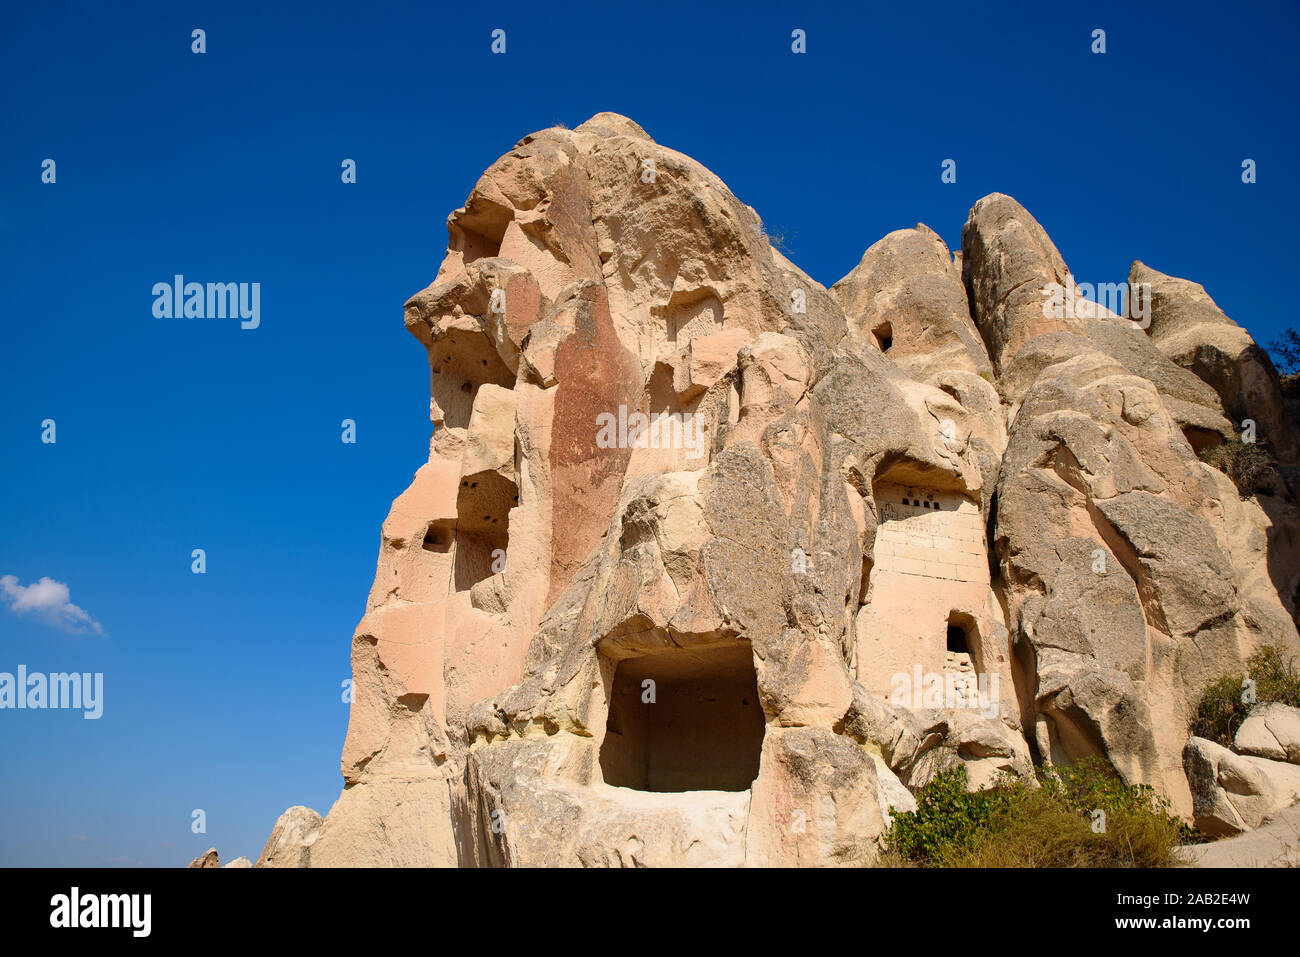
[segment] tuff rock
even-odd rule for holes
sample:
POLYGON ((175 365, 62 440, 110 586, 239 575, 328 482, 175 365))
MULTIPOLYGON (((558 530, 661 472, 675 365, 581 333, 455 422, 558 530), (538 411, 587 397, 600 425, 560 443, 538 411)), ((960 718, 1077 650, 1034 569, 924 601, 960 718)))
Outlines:
POLYGON ((295 806, 286 810, 276 822, 266 843, 256 862, 256 867, 307 867, 310 863, 310 852, 319 835, 324 820, 316 811, 303 806, 295 806))
POLYGON ((1256 828, 1269 818, 1300 801, 1300 768, 1288 763, 1239 754, 1205 739, 1193 736, 1187 743, 1184 758, 1194 797, 1194 821, 1200 829, 1211 835, 1235 834, 1256 828))
POLYGON ((1183 751, 1198 695, 1266 642, 1294 652, 1295 504, 1283 495, 1242 499, 1231 481, 1196 456, 1254 415, 1283 463, 1295 448, 1270 363, 1198 286, 1134 265, 1134 276, 1157 290, 1149 330, 1098 307, 1058 319, 1043 308, 1049 288, 1074 281, 1046 230, 1011 197, 995 193, 974 205, 955 252, 924 224, 885 235, 829 290, 771 246, 758 215, 697 161, 660 145, 628 118, 604 112, 572 130, 553 128, 527 136, 487 170, 448 221, 449 247, 433 282, 405 303, 405 325, 429 354, 433 433, 428 456, 383 523, 377 574, 352 644, 353 700, 342 760, 343 792, 323 822, 280 818, 258 865, 597 866, 861 866, 875 862, 890 808, 913 808, 912 793, 945 768, 965 763, 972 788, 1032 775, 1035 764, 1103 755, 1129 783, 1151 784, 1181 814, 1247 827, 1280 801, 1281 785, 1246 805, 1214 796, 1237 766, 1207 742, 1183 751))
POLYGON ((1267 817, 1257 829, 1212 842, 1184 846, 1176 850, 1185 865, 1210 868, 1231 867, 1300 867, 1300 803, 1267 817))
POLYGON ((1300 709, 1276 703, 1255 706, 1234 737, 1233 748, 1237 753, 1300 764, 1300 709))
POLYGON ((186 868, 205 869, 221 868, 218 852, 215 846, 189 862, 186 868))

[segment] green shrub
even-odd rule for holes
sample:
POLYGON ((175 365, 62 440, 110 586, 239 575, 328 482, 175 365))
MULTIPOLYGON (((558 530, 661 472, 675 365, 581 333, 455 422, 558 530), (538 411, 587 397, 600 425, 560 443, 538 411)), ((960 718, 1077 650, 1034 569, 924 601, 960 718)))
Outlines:
POLYGON ((1237 730, 1247 715, 1251 706, 1242 702, 1243 678, 1239 675, 1225 677, 1210 685, 1203 693, 1190 729, 1192 735, 1213 741, 1226 747, 1231 744, 1237 730))
POLYGON ((913 812, 890 811, 893 822, 886 839, 887 853, 902 861, 943 866, 949 856, 959 852, 989 829, 995 808, 1011 800, 1009 787, 968 792, 965 764, 960 764, 937 775, 916 794, 917 810, 913 812))
POLYGON ((1174 865, 1173 847, 1197 839, 1194 832, 1168 811, 1168 806, 1147 787, 1125 785, 1106 761, 1093 757, 1065 767, 1050 766, 1038 771, 1038 788, 1007 779, 994 789, 968 793, 965 766, 961 765, 940 774, 918 792, 916 812, 891 812, 894 821, 886 837, 883 863, 894 866, 963 867, 1157 867, 1174 865), (1104 826, 1094 831, 1094 811, 1104 812, 1104 826))
POLYGON ((1231 675, 1214 682, 1203 693, 1190 729, 1193 735, 1208 739, 1226 747, 1231 746, 1236 733, 1255 704, 1276 702, 1300 708, 1300 677, 1293 659, 1285 658, 1278 648, 1268 645, 1262 647, 1247 660, 1247 674, 1255 683, 1255 701, 1243 702, 1243 675, 1231 675))
POLYGON ((1248 674, 1256 683, 1257 698, 1260 702, 1279 703, 1293 707, 1300 707, 1300 671, 1297 671, 1294 657, 1285 657, 1282 651, 1274 646, 1268 645, 1262 647, 1248 659, 1248 674))
POLYGON ((1241 496, 1245 497, 1260 494, 1276 494, 1282 490, 1282 482, 1264 442, 1244 442, 1233 436, 1224 443, 1199 450, 1197 454, 1201 460, 1225 473, 1235 484, 1241 496))

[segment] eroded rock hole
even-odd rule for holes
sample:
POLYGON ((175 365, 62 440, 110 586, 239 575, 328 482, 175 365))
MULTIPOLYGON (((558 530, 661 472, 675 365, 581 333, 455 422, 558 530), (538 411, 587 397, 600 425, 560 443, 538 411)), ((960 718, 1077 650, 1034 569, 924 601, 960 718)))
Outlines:
POLYGON ((504 570, 509 534, 509 513, 517 498, 517 487, 511 479, 492 471, 482 471, 472 480, 462 480, 458 497, 458 521, 455 539, 456 544, 453 574, 455 591, 467 591, 475 584, 504 570))
POLYGON ((969 674, 975 673, 978 669, 978 651, 979 643, 977 623, 972 615, 954 611, 949 615, 946 632, 945 670, 969 674))
POLYGON ((423 549, 430 552, 445 553, 450 551, 454 540, 454 526, 450 523, 443 523, 435 522, 428 527, 422 545, 423 549))
POLYGON ((664 321, 668 340, 678 345, 684 345, 694 338, 711 334, 722 328, 724 310, 721 301, 710 287, 700 287, 695 289, 674 291, 667 305, 652 307, 651 315, 664 321))
POLYGON ((893 345, 892 326, 890 323, 886 322, 879 325, 873 329, 872 334, 876 345, 882 353, 888 352, 893 345))
POLYGON ((614 665, 604 740, 600 752, 600 768, 606 784, 654 792, 680 792, 700 790, 740 791, 748 789, 758 774, 765 720, 759 700, 751 647, 747 642, 730 645, 657 651, 620 660, 614 665))
POLYGON ((430 348, 431 394, 439 412, 438 418, 446 429, 467 427, 479 388, 486 383, 511 390, 515 384, 515 376, 500 358, 493 343, 484 334, 456 331, 434 342, 430 348))
POLYGON ((508 530, 504 526, 498 534, 490 531, 457 534, 453 574, 455 591, 467 591, 475 584, 488 578, 504 569, 508 544, 508 530))
POLYGON ((969 654, 969 650, 965 633, 961 627, 951 624, 947 626, 947 642, 946 649, 949 654, 969 654))
POLYGON ((1217 431, 1188 425, 1182 428, 1183 434, 1198 456, 1224 443, 1223 436, 1217 431))
POLYGON ((518 445, 514 434, 516 406, 512 392, 495 384, 485 383, 479 387, 470 415, 461 462, 462 473, 457 496, 456 546, 453 573, 455 591, 465 591, 491 576, 505 573, 511 509, 518 503, 518 445))
POLYGON ((456 211, 448 222, 449 238, 449 250, 461 252, 465 266, 481 258, 498 256, 507 227, 514 216, 513 209, 480 196, 474 196, 466 207, 456 211))

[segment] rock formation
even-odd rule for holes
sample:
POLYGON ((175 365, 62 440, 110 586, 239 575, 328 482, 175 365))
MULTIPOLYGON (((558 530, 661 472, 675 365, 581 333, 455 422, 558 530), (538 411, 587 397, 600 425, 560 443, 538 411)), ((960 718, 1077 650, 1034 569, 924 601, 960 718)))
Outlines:
POLYGON ((1183 756, 1185 769, 1192 789, 1194 821, 1201 830, 1212 835, 1238 834, 1258 827, 1269 819, 1300 801, 1300 709, 1271 703, 1255 706, 1235 734, 1231 749, 1194 736, 1188 741, 1183 756))
POLYGON ((295 806, 286 810, 277 821, 256 863, 256 867, 308 867, 310 851, 319 833, 323 820, 317 812, 304 806, 295 806))
POLYGON ((1227 867, 1300 867, 1300 804, 1296 804, 1266 819, 1257 829, 1218 841, 1186 846, 1178 849, 1179 855, 1187 865, 1212 868, 1227 867))
POLYGON ((828 291, 770 245, 758 216, 709 171, 619 115, 602 113, 575 128, 530 134, 488 169, 448 221, 449 248, 432 284, 405 303, 405 323, 430 358, 430 453, 383 523, 377 574, 352 645, 354 695, 342 762, 344 789, 323 823, 294 808, 277 824, 259 866, 871 865, 891 808, 912 808, 914 790, 959 761, 976 787, 1053 762, 1101 754, 1130 782, 1150 784, 1190 817, 1194 800, 1182 756, 1200 691, 1267 642, 1294 652, 1295 506, 1286 494, 1246 498, 1193 450, 1233 437, 1248 416, 1284 465, 1297 451, 1268 358, 1197 286, 1134 264, 1134 279, 1155 289, 1149 330, 1098 307, 1057 316, 1044 307, 1050 290, 1073 284, 1062 255, 1032 216, 1011 197, 994 193, 971 209, 957 256, 924 224, 884 236, 828 291))
POLYGON ((221 866, 217 849, 214 847, 189 862, 186 868, 203 869, 219 869, 221 866))

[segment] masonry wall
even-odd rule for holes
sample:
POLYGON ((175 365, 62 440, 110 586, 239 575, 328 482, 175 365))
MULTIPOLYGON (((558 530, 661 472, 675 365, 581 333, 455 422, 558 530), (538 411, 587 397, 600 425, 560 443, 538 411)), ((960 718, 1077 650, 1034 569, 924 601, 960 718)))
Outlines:
POLYGON ((875 492, 880 523, 873 550, 873 575, 884 572, 956 582, 989 583, 987 552, 983 523, 977 505, 964 497, 954 493, 887 485, 875 492))
POLYGON ((918 664, 924 673, 1005 671, 998 686, 1008 701, 1012 693, 1001 614, 991 590, 984 524, 977 504, 960 493, 899 485, 878 485, 873 491, 879 525, 873 547, 868 584, 855 624, 855 668, 858 679, 873 693, 890 700, 895 674, 913 675, 918 664), (970 652, 970 664, 947 652, 948 627, 954 616, 966 626, 970 652))

